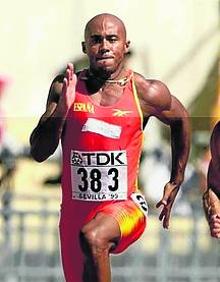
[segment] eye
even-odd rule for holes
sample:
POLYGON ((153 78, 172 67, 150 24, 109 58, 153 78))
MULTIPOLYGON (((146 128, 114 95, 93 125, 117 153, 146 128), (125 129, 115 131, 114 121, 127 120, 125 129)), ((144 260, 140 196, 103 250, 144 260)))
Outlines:
POLYGON ((101 43, 102 39, 102 37, 97 35, 93 36, 92 36, 90 41, 92 44, 96 44, 101 43))
POLYGON ((115 37, 109 37, 108 40, 110 43, 115 43, 117 41, 117 37, 113 36, 115 37))

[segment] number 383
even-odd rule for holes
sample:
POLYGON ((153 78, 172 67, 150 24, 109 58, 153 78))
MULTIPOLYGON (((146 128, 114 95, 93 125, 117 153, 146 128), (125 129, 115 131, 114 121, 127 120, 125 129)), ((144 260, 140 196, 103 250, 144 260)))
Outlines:
MULTIPOLYGON (((93 192, 98 192, 101 190, 102 186, 102 173, 99 169, 95 168, 90 171, 89 171, 84 168, 80 168, 77 170, 77 174, 80 175, 81 184, 78 185, 78 187, 81 192, 85 192, 86 191, 90 188, 93 192)), ((107 182, 111 184, 107 186, 110 191, 116 191, 118 188, 119 180, 118 182, 119 173, 117 168, 110 168, 107 173, 110 178, 107 182)))

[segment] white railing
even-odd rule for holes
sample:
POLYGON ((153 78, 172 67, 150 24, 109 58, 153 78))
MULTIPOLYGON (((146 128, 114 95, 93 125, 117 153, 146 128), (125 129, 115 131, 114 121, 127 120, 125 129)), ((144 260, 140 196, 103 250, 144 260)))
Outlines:
MULTIPOLYGON (((192 217, 173 216, 172 226, 169 232, 163 230, 156 216, 151 214, 149 221, 149 225, 142 238, 125 252, 119 256, 112 256, 113 282, 145 282, 220 282, 220 256, 219 241, 210 238, 205 220, 200 210, 192 217)), ((59 211, 48 208, 50 205, 51 198, 38 197, 36 200, 40 202, 38 210, 29 208, 25 210, 21 210, 13 208, 14 205, 9 204, 1 208, 0 214, 0 282, 64 282, 60 261, 58 230, 59 211)))

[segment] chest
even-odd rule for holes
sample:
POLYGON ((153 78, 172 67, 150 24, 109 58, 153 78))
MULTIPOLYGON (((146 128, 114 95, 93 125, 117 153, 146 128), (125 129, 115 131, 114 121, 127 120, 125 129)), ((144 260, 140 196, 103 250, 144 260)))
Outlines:
POLYGON ((91 95, 90 96, 91 100, 94 101, 95 104, 99 106, 106 107, 113 106, 119 102, 124 92, 125 88, 126 87, 121 87, 116 85, 112 86, 111 85, 107 86, 103 87, 105 88, 100 88, 97 92, 91 95))

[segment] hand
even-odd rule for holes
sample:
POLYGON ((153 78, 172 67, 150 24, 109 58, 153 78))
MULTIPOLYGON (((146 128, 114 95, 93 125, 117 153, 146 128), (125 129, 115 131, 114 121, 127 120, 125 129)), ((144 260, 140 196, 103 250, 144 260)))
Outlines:
POLYGON ((220 237, 220 214, 214 214, 216 215, 212 215, 209 220, 210 233, 212 237, 217 238, 219 239, 220 237))
POLYGON ((159 216, 159 220, 162 221, 163 221, 163 228, 168 229, 169 225, 170 216, 173 203, 179 190, 179 185, 169 182, 165 185, 164 189, 164 193, 162 198, 156 205, 157 209, 158 208, 161 206, 163 206, 162 210, 159 216))
POLYGON ((74 74, 74 69, 73 64, 69 63, 68 62, 65 74, 65 77, 63 81, 62 93, 60 98, 59 103, 60 106, 62 111, 64 111, 65 114, 67 114, 70 108, 75 100, 75 89, 77 81, 77 77, 75 73, 74 74))
POLYGON ((210 208, 209 212, 210 214, 208 218, 208 221, 210 229, 210 233, 212 237, 216 238, 220 238, 220 201, 216 194, 215 194, 210 188, 208 192, 209 210, 210 208))

